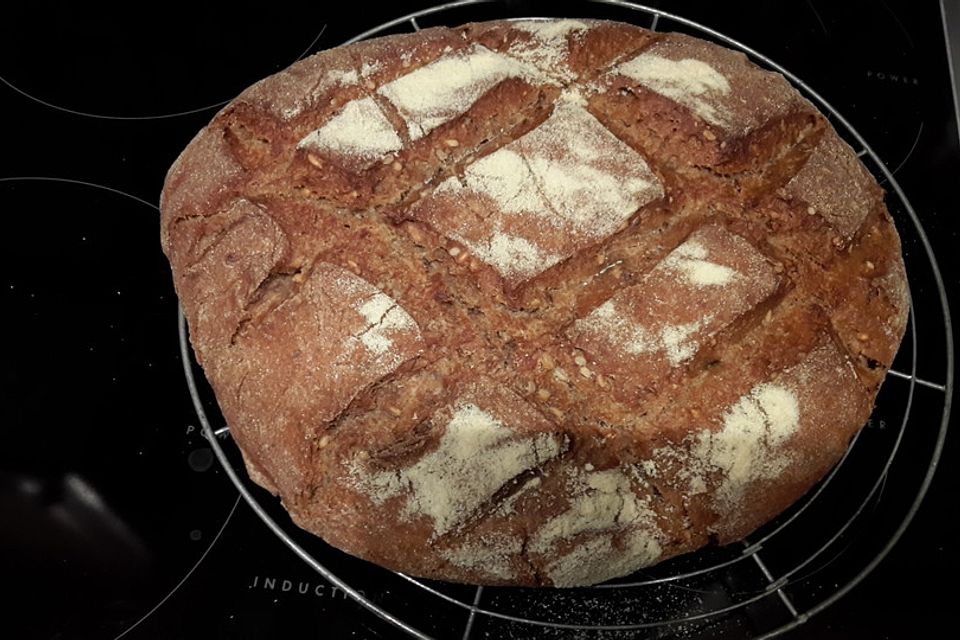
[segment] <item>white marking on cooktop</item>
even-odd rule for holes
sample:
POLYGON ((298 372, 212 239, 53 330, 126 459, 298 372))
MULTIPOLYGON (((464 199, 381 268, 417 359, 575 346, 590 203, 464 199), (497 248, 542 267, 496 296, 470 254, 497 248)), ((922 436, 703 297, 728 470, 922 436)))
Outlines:
POLYGON ((118 640, 126 635, 148 618, 164 604, 190 577, 197 568, 204 560, 220 537, 228 524, 231 520, 241 499, 241 495, 238 495, 226 518, 218 531, 206 549, 197 561, 183 577, 166 596, 138 620, 129 627, 114 638, 114 640, 118 640))
POLYGON ((95 183, 75 179, 43 176, 15 176, 11 177, 0 177, 0 183, 18 181, 46 181, 73 184, 92 187, 127 197, 152 208, 159 211, 159 205, 148 201, 135 195, 120 190, 112 187, 95 183))
POLYGON ((894 175, 902 168, 913 154, 921 137, 924 126, 924 121, 921 121, 914 141, 906 155, 896 168, 892 170, 891 174, 894 175))

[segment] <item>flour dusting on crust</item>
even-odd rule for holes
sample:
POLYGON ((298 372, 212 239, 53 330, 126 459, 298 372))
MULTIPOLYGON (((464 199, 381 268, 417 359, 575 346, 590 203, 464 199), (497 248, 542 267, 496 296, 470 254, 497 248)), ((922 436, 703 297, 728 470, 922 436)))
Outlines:
POLYGON ((518 41, 512 44, 508 51, 509 55, 513 56, 564 82, 568 82, 576 78, 567 61, 570 37, 585 33, 591 27, 582 21, 566 19, 567 20, 529 20, 513 22, 510 26, 534 36, 531 42, 518 41))
POLYGON ((557 434, 545 433, 522 437, 496 417, 472 403, 464 403, 456 407, 435 450, 423 456, 412 465, 395 471, 368 471, 360 460, 354 460, 350 467, 352 477, 375 504, 381 504, 390 498, 406 494, 406 500, 401 515, 408 520, 426 516, 433 521, 433 537, 448 533, 463 523, 504 485, 526 471, 561 453, 564 443, 557 434))
POLYGON ((651 53, 644 53, 618 66, 614 71, 634 80, 651 90, 684 105, 704 120, 716 126, 725 127, 729 118, 722 106, 718 104, 716 97, 730 93, 731 88, 727 78, 705 62, 690 58, 679 60, 674 60, 651 53))
POLYGON ((368 97, 348 102, 341 111, 320 128, 312 132, 302 139, 298 146, 305 149, 311 149, 361 159, 371 163, 389 153, 397 151, 402 147, 402 141, 393 127, 373 98, 368 97))
POLYGON ((636 528, 623 535, 618 545, 616 539, 611 536, 604 536, 591 539, 547 565, 546 572, 555 587, 570 587, 594 584, 630 574, 640 569, 654 564, 661 559, 663 551, 658 536, 642 528, 636 528))
POLYGON ((409 312, 390 297, 365 280, 348 271, 328 264, 328 269, 337 269, 336 275, 329 276, 330 293, 334 295, 339 305, 346 308, 337 310, 342 314, 343 325, 356 328, 349 334, 341 337, 332 344, 339 346, 339 354, 334 363, 339 366, 360 366, 372 375, 384 375, 396 369, 410 355, 403 349, 397 349, 395 343, 399 340, 414 336, 420 341, 419 327, 409 312), (348 315, 347 308, 353 313, 348 315))
POLYGON ((657 381, 663 374, 690 361, 698 352, 706 341, 773 292, 777 283, 774 271, 759 252, 745 240, 717 226, 709 225, 698 230, 657 264, 638 284, 618 291, 608 300, 575 322, 571 331, 579 346, 592 354, 599 367, 612 375, 628 375, 642 385, 657 381))
POLYGON ((576 94, 570 93, 558 103, 550 117, 531 132, 468 165, 460 178, 450 177, 413 207, 412 214, 464 245, 511 282, 521 282, 535 276, 581 249, 618 231, 640 207, 663 196, 663 186, 640 155, 616 137, 582 106, 576 94), (464 208, 479 212, 476 216, 463 216, 464 208))
POLYGON ((534 82, 545 80, 535 68, 474 43, 467 51, 448 54, 381 87, 377 92, 388 99, 398 110, 408 125, 408 134, 412 140, 417 140, 439 126, 463 114, 486 92, 507 78, 522 78, 534 82))
POLYGON ((549 520, 534 533, 529 544, 529 551, 549 556, 559 544, 576 540, 573 549, 547 565, 547 573, 555 585, 560 587, 601 581, 628 573, 657 561, 662 553, 660 540, 664 537, 656 522, 656 515, 649 505, 649 498, 641 498, 635 491, 630 477, 618 468, 603 471, 573 472, 568 482, 569 492, 573 497, 567 510, 549 520))
POLYGON ((738 273, 729 267, 707 260, 708 252, 705 246, 698 241, 692 240, 678 247, 663 263, 663 268, 676 270, 680 273, 692 284, 696 286, 726 286, 738 273))
POLYGON ((584 318, 577 321, 577 328, 580 332, 602 334, 621 346, 625 353, 632 355, 652 355, 663 354, 673 368, 693 358, 700 346, 698 331, 713 320, 713 316, 708 314, 697 320, 681 324, 662 324, 649 327, 632 321, 624 314, 617 309, 616 302, 610 299, 584 318))
POLYGON ((475 542, 467 542, 451 549, 445 549, 441 551, 441 556, 452 564, 458 567, 480 575, 501 580, 509 580, 515 577, 515 572, 512 561, 522 552, 523 541, 517 536, 504 535, 495 537, 491 536, 475 542))
POLYGON ((707 468, 719 470, 723 479, 719 489, 719 498, 734 505, 750 483, 759 479, 775 478, 790 463, 790 455, 782 446, 795 433, 800 423, 800 409, 797 396, 791 389, 773 383, 764 383, 756 386, 723 414, 723 428, 718 431, 703 430, 697 435, 692 454, 707 468))
POLYGON ((368 351, 376 356, 381 356, 389 352, 393 345, 393 341, 390 336, 396 330, 408 330, 416 326, 412 317, 390 297, 382 293, 378 293, 358 307, 358 311, 369 324, 367 329, 359 335, 359 340, 368 351))
POLYGON ((494 267, 503 275, 512 278, 529 278, 560 262, 564 256, 544 251, 530 240, 499 231, 486 241, 475 242, 454 234, 454 239, 458 239, 482 260, 494 267))

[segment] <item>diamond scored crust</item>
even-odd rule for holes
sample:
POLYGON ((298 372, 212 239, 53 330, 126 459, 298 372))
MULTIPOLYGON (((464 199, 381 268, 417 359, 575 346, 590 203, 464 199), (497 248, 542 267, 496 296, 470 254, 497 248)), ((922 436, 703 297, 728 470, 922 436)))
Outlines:
MULTIPOLYGON (((461 216, 423 217, 441 232, 465 246, 513 285, 528 280, 587 246, 611 234, 645 204, 663 196, 663 187, 642 156, 611 133, 584 108, 585 101, 576 89, 564 92, 550 117, 533 131, 467 166, 461 177, 450 177, 435 188, 434 195, 455 200, 472 196, 485 199, 490 212, 480 225, 465 226, 461 216), (551 227, 553 232, 544 232, 539 225, 551 227)), ((465 51, 450 53, 379 88, 376 93, 391 102, 406 123, 410 140, 417 140, 439 126, 467 111, 478 98, 506 78, 520 78, 536 84, 557 84, 556 78, 543 70, 545 56, 558 65, 560 45, 569 34, 586 30, 584 23, 565 21, 554 24, 524 22, 518 27, 532 34, 541 47, 517 46, 511 57, 474 43, 465 51)), ((403 143, 382 109, 371 96, 349 102, 323 126, 302 138, 300 148, 348 156, 368 166, 401 149, 403 143)))
MULTIPOLYGON (((660 448, 652 459, 634 466, 600 470, 574 467, 561 457, 571 445, 566 435, 522 398, 513 397, 513 414, 498 413, 505 400, 490 405, 461 395, 433 415, 438 436, 426 453, 388 468, 371 465, 366 450, 347 460, 348 483, 377 507, 393 504, 402 522, 426 522, 441 557, 453 565, 497 580, 515 580, 517 558, 526 553, 541 555, 543 571, 556 586, 580 585, 619 576, 660 560, 668 539, 651 504, 649 477, 658 465, 686 455, 698 475, 688 477, 687 495, 703 493, 713 481, 719 502, 738 502, 755 481, 773 478, 794 462, 783 446, 811 418, 801 402, 808 379, 783 376, 757 384, 725 408, 718 423, 707 420, 692 431, 685 448, 660 448), (516 490, 489 512, 508 516, 527 494, 538 495, 543 464, 561 458, 566 492, 554 512, 520 538, 455 540, 505 489, 516 490), (709 475, 721 474, 719 485, 709 475)), ((588 102, 577 90, 566 87, 543 122, 525 134, 464 165, 411 204, 409 215, 463 246, 502 277, 507 285, 519 285, 623 228, 645 206, 664 196, 664 185, 640 153, 615 135, 588 110, 588 102)), ((779 284, 770 265, 751 243, 717 225, 702 226, 660 261, 639 284, 622 289, 574 321, 567 335, 575 345, 626 380, 630 369, 642 369, 661 377, 691 361, 704 343, 772 294, 779 284), (660 300, 665 282, 670 284, 669 301, 660 300)), ((373 167, 469 111, 477 100, 507 78, 561 88, 575 78, 563 59, 567 39, 590 28, 580 21, 524 22, 513 25, 532 37, 501 53, 477 44, 444 55, 349 102, 297 146, 354 161, 353 166, 373 167)), ((344 388, 373 384, 422 352, 423 338, 416 320, 397 301, 363 278, 332 264, 320 264, 314 276, 316 288, 329 296, 328 310, 349 321, 330 357, 334 366, 357 378, 344 388)), ((647 51, 610 69, 683 106, 706 123, 727 129, 732 116, 722 105, 732 90, 727 78, 706 62, 691 58, 672 59, 647 51)), ((360 82, 369 72, 338 71, 325 81, 342 85, 360 82)))
MULTIPOLYGON (((414 214, 462 244, 511 282, 534 277, 586 245, 612 234, 642 206, 663 195, 663 186, 640 155, 617 138, 584 108, 585 101, 577 91, 566 91, 548 119, 532 131, 468 165, 460 176, 448 177, 414 207, 414 214), (482 224, 470 226, 459 208, 479 199, 482 224), (436 201, 454 203, 452 215, 437 214, 436 201), (545 225, 561 240, 545 243, 540 231, 545 225), (524 219, 536 220, 532 228, 521 223, 524 219)), ((376 503, 404 496, 403 519, 430 518, 434 538, 454 531, 511 479, 561 453, 564 444, 548 432, 520 439, 498 417, 469 401, 457 403, 436 449, 400 471, 369 471, 358 457, 351 464, 352 481, 376 503)), ((545 523, 535 534, 530 546, 534 553, 549 553, 557 543, 590 532, 596 533, 547 565, 547 573, 558 587, 598 581, 654 563, 661 556, 660 533, 652 513, 632 490, 630 479, 619 470, 581 472, 569 478, 573 499, 568 509, 545 523), (616 531, 627 531, 618 551, 613 542, 616 531), (598 574, 596 558, 610 556, 598 574)), ((380 88, 377 93, 394 104, 407 126, 409 139, 416 140, 464 112, 484 93, 508 76, 544 81, 546 77, 526 64, 474 44, 467 52, 444 57, 380 88)), ((728 81, 703 62, 642 55, 620 66, 619 72, 688 107, 709 123, 722 124, 723 114, 706 99, 711 92, 729 93, 728 81)), ((372 161, 401 147, 400 139, 376 102, 370 97, 351 102, 322 128, 305 137, 300 146, 351 153, 372 161)), ((634 355, 658 351, 674 367, 692 357, 698 345, 694 335, 715 318, 711 314, 690 323, 660 326, 655 335, 638 325, 621 347, 634 355)), ((708 248, 697 238, 684 243, 660 264, 659 270, 677 273, 692 287, 722 289, 745 276, 731 267, 710 261, 708 248)), ((508 581, 513 575, 509 559, 522 549, 519 539, 505 538, 493 546, 469 542, 441 554, 452 564, 508 581)), ((357 309, 372 327, 359 338, 370 353, 383 354, 390 344, 380 333, 387 327, 408 326, 408 314, 379 292, 357 309)), ((748 431, 761 432, 766 415, 757 416, 746 396, 728 415, 728 422, 748 431)), ((611 338, 621 325, 612 299, 581 321, 584 326, 596 325, 611 338)), ((521 24, 544 44, 584 27, 579 23, 560 26, 521 24)), ((715 436, 702 433, 700 448, 710 447, 721 464, 726 464, 719 443, 729 430, 715 436)), ((779 402, 791 406, 790 390, 776 388, 779 402)), ((774 393, 757 387, 761 400, 774 393)))
POLYGON ((450 177, 413 207, 412 214, 468 248, 513 285, 538 275, 579 250, 618 231, 640 207, 664 195, 662 185, 641 155, 622 142, 581 106, 578 94, 569 93, 562 97, 549 118, 537 128, 466 167, 461 177, 450 177), (462 216, 463 209, 478 211, 480 216, 462 216))
MULTIPOLYGON (((463 172, 440 183, 414 213, 481 259, 496 270, 511 285, 519 285, 614 231, 644 205, 663 196, 663 186, 640 155, 613 135, 583 107, 586 102, 576 89, 566 91, 548 120, 526 135, 467 166, 463 172), (488 210, 480 218, 429 213, 431 196, 459 202, 462 209, 472 197, 485 200, 488 210), (554 228, 552 234, 538 227, 541 223, 554 228)), ((375 93, 390 102, 406 124, 408 138, 414 142, 443 124, 463 114, 485 93, 507 78, 519 78, 534 84, 562 84, 575 78, 564 63, 567 38, 590 29, 587 24, 573 20, 517 22, 513 27, 530 35, 532 41, 516 43, 504 54, 475 43, 461 51, 451 52, 380 87, 375 93)), ((709 64, 695 58, 672 59, 647 50, 611 69, 686 107, 709 124, 725 127, 729 117, 719 100, 731 92, 729 80, 709 64)), ((352 157, 368 167, 402 149, 402 139, 372 96, 351 101, 324 125, 300 140, 299 147, 352 157)))

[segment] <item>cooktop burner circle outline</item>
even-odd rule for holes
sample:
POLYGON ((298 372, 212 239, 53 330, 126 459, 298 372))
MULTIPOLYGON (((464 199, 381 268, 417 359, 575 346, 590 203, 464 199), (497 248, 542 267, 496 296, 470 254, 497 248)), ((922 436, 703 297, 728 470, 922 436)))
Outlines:
MULTIPOLYGON (((125 637, 162 607, 189 579, 211 552, 232 520, 241 499, 239 494, 233 498, 233 502, 220 523, 214 521, 215 535, 201 547, 202 550, 193 562, 186 567, 183 576, 175 577, 179 574, 174 573, 173 583, 168 589, 159 591, 161 595, 151 607, 141 614, 137 613, 138 617, 115 636, 115 640, 125 637)), ((86 188, 116 196, 141 204, 159 215, 159 206, 137 195, 109 185, 80 179, 56 176, 32 175, 15 175, 13 176, 0 176, 0 185, 6 185, 48 183, 86 188)), ((149 603, 153 600, 144 600, 149 603)))
MULTIPOLYGON (((892 377, 908 380, 908 394, 903 407, 904 414, 887 459, 865 498, 846 521, 819 549, 777 579, 773 577, 757 553, 762 546, 785 528, 816 500, 840 471, 859 439, 855 438, 841 461, 811 494, 802 499, 787 521, 779 524, 759 541, 750 544, 738 555, 709 567, 664 578, 631 583, 609 583, 589 588, 593 593, 670 582, 721 569, 752 557, 769 581, 767 588, 731 605, 680 619, 628 624, 589 625, 529 619, 479 607, 483 587, 478 587, 472 603, 456 599, 406 574, 392 573, 438 597, 462 608, 468 615, 464 637, 468 637, 474 619, 478 614, 543 628, 625 631, 700 621, 726 613, 766 597, 779 597, 792 614, 793 619, 763 634, 761 638, 770 638, 798 626, 839 599, 863 579, 882 561, 910 523, 930 484, 942 450, 949 420, 954 379, 954 350, 951 321, 944 283, 934 252, 918 216, 889 168, 884 164, 866 141, 840 113, 812 88, 779 64, 749 47, 709 27, 665 11, 620 0, 586 0, 586 4, 609 5, 652 16, 651 29, 656 29, 659 20, 666 19, 696 30, 726 45, 740 50, 767 68, 780 72, 831 115, 861 148, 859 155, 868 156, 880 174, 890 185, 903 208, 923 249, 939 296, 946 343, 946 381, 942 384, 917 378, 918 338, 916 310, 911 296, 910 333, 910 372, 892 371, 883 388, 888 388, 892 377), (877 496, 894 461, 909 420, 915 391, 919 385, 944 393, 943 408, 928 467, 915 496, 899 524, 877 554, 843 585, 803 612, 797 611, 781 589, 790 584, 790 579, 836 542, 877 496)), ((271 517, 252 494, 224 452, 205 413, 193 375, 193 362, 187 338, 186 322, 181 310, 178 321, 184 371, 191 397, 207 438, 226 473, 255 512, 284 543, 316 571, 360 604, 387 622, 417 638, 430 637, 366 597, 332 572, 299 544, 271 517)), ((368 38, 406 22, 415 30, 420 29, 417 19, 452 9, 491 3, 495 0, 459 0, 407 14, 361 33, 344 44, 368 38)), ((542 590, 544 594, 563 590, 542 590)))
MULTIPOLYGON (((45 100, 21 88, 0 74, 0 83, 21 96, 44 107, 72 115, 100 120, 123 121, 139 121, 164 120, 187 116, 222 107, 230 102, 232 98, 208 105, 165 114, 124 116, 96 113, 73 109, 45 100)), ((326 25, 323 25, 306 48, 293 62, 297 62, 305 57, 311 52, 326 30, 326 25)))
POLYGON ((224 532, 232 519, 241 500, 241 496, 238 495, 225 519, 204 551, 181 579, 172 587, 170 591, 151 608, 138 619, 120 633, 114 637, 114 640, 119 640, 134 630, 165 604, 187 581, 209 554, 224 532))

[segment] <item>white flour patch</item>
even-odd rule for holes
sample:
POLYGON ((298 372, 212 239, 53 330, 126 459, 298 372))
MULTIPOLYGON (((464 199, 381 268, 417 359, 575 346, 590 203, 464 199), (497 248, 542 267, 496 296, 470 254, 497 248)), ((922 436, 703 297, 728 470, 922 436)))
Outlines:
POLYGON ((341 111, 320 128, 307 135, 299 142, 298 147, 328 152, 373 161, 389 153, 397 151, 402 147, 402 141, 387 118, 373 99, 368 97, 348 102, 341 111))
POLYGON ((511 561, 519 555, 522 549, 522 540, 515 536, 503 536, 493 540, 484 540, 480 542, 469 542, 452 549, 445 549, 440 552, 441 556, 449 562, 457 567, 502 580, 510 580, 516 576, 511 561))
POLYGON ((347 315, 343 319, 343 326, 353 331, 351 335, 345 336, 337 343, 341 348, 334 364, 339 366, 360 367, 371 375, 385 375, 401 364, 409 353, 395 345, 397 339, 421 340, 419 327, 413 317, 396 301, 359 276, 337 267, 340 272, 331 282, 329 296, 343 302, 345 314, 356 313, 351 321, 347 315))
POLYGON ((679 103, 687 107, 704 120, 719 127, 726 128, 729 117, 719 102, 719 98, 730 93, 731 88, 727 78, 703 61, 693 59, 673 60, 651 53, 643 53, 635 58, 618 66, 614 71, 632 79, 655 92, 679 103))
POLYGON ((662 187, 649 169, 643 157, 615 136, 585 109, 574 101, 561 101, 543 124, 518 140, 517 145, 527 159, 534 178, 553 210, 565 225, 573 226, 578 232, 596 238, 605 237, 616 230, 642 205, 662 195, 662 187))
POLYGON ((640 155, 618 139, 572 98, 559 103, 549 118, 533 131, 469 165, 460 179, 450 178, 441 183, 433 193, 437 196, 477 195, 493 201, 484 221, 492 228, 476 232, 463 226, 446 232, 508 278, 527 279, 562 261, 580 244, 606 237, 621 228, 640 207, 663 194, 662 186, 640 155), (519 217, 535 219, 534 223, 515 224, 519 217), (523 233, 505 230, 523 228, 523 233))
POLYGON ((709 315, 697 321, 680 325, 667 325, 659 328, 659 342, 670 364, 675 367, 692 358, 700 348, 699 341, 695 339, 695 334, 713 319, 709 315))
POLYGON ((698 287, 725 286, 738 276, 737 272, 729 267, 709 261, 707 249, 698 240, 688 240, 673 251, 662 263, 662 268, 676 271, 683 275, 690 284, 698 287))
POLYGON ((786 387, 771 383, 763 383, 756 386, 725 411, 723 427, 720 431, 705 430, 697 434, 692 451, 695 458, 706 468, 719 470, 723 476, 718 495, 724 502, 736 504, 749 484, 757 480, 774 478, 787 467, 791 459, 783 446, 800 426, 800 408, 796 394, 786 387))
POLYGON ((541 75, 529 66, 479 45, 475 44, 464 52, 444 56, 381 87, 378 92, 395 105, 408 124, 408 132, 412 140, 417 140, 439 126, 463 114, 486 92, 507 78, 517 77, 535 81, 541 75))
POLYGON ((546 568, 547 574, 556 587, 570 587, 594 584, 629 574, 656 563, 662 557, 662 548, 657 536, 643 529, 636 529, 623 535, 622 548, 617 548, 614 544, 612 535, 593 538, 578 546, 574 550, 551 563, 546 568))
POLYGON ((440 196, 456 196, 462 194, 473 193, 489 198, 495 202, 499 211, 491 213, 492 228, 487 236, 481 239, 470 238, 469 230, 449 231, 450 237, 468 248, 477 257, 493 267, 504 277, 522 279, 531 278, 561 261, 563 257, 544 250, 535 243, 534 239, 503 232, 503 221, 497 214, 519 214, 546 210, 548 206, 539 193, 526 164, 519 154, 509 149, 501 149, 496 152, 482 158, 470 166, 464 173, 463 182, 452 176, 436 187, 434 194, 440 196))
POLYGON ((488 240, 484 242, 473 242, 460 238, 453 238, 464 244, 482 260, 493 266, 502 274, 507 277, 529 278, 538 274, 562 260, 562 256, 552 254, 543 250, 525 238, 501 232, 497 232, 488 240))
POLYGON ((561 41, 565 42, 570 34, 583 32, 589 29, 589 25, 581 21, 569 19, 559 20, 523 20, 510 23, 512 27, 529 33, 542 43, 555 43, 561 41))
POLYGON ((585 109, 589 104, 587 99, 577 87, 566 87, 561 93, 559 100, 560 102, 571 103, 585 109))
POLYGON ((458 178, 453 176, 444 180, 444 181, 437 185, 433 192, 434 195, 455 195, 462 192, 463 186, 458 178))
POLYGON ((363 63, 359 72, 355 69, 331 69, 326 72, 315 90, 324 90, 336 86, 348 86, 357 85, 361 79, 365 79, 380 70, 383 65, 378 61, 363 63))
POLYGON ((359 73, 354 69, 329 69, 320 84, 320 88, 327 88, 333 86, 355 85, 359 80, 359 73))
POLYGON ((308 96, 301 96, 290 106, 283 108, 280 112, 283 119, 290 120, 301 114, 315 99, 317 94, 333 87, 340 87, 356 85, 361 77, 365 77, 379 68, 379 63, 370 64, 366 63, 359 74, 355 69, 332 68, 327 70, 308 96))
POLYGON ((412 317, 390 297, 382 293, 378 293, 357 308, 358 312, 368 323, 367 329, 358 336, 360 341, 373 356, 382 356, 390 350, 393 344, 390 334, 396 331, 408 330, 416 328, 416 324, 412 317))
POLYGON ((464 173, 464 183, 469 190, 492 199, 503 213, 529 213, 547 216, 549 207, 537 189, 533 174, 521 154, 511 148, 502 148, 478 160, 469 166, 464 173))
POLYGON ((409 466, 395 471, 367 471, 358 459, 351 464, 351 474, 360 487, 376 505, 390 498, 405 494, 406 500, 401 513, 406 520, 428 516, 434 523, 434 538, 451 531, 464 522, 503 486, 520 474, 560 454, 563 446, 558 436, 548 433, 521 438, 497 418, 471 403, 465 403, 456 408, 436 449, 409 466))
POLYGON ((508 50, 509 54, 535 67, 545 74, 551 75, 564 82, 571 81, 576 77, 567 63, 569 39, 572 35, 583 33, 589 29, 588 25, 580 21, 568 20, 517 21, 511 24, 513 28, 523 31, 533 36, 532 42, 515 42, 508 50))
POLYGON ((593 332, 608 337, 611 343, 618 345, 625 353, 635 355, 656 354, 661 352, 674 368, 691 359, 699 349, 700 344, 696 334, 704 326, 708 325, 712 319, 711 314, 690 323, 671 325, 665 325, 652 328, 643 326, 627 317, 618 310, 614 300, 608 300, 585 317, 576 321, 577 329, 582 332, 593 332))
POLYGON ((360 74, 361 78, 367 78, 373 74, 379 71, 382 67, 381 62, 377 61, 373 61, 371 62, 364 62, 361 67, 360 74))
POLYGON ((617 469, 578 473, 571 481, 571 493, 574 497, 568 510, 553 518, 536 531, 530 542, 530 550, 539 553, 546 553, 559 542, 586 532, 603 532, 633 525, 655 526, 655 515, 645 501, 641 501, 632 489, 629 477, 617 469))
POLYGON ((600 581, 628 573, 653 563, 660 557, 662 550, 658 540, 662 535, 656 522, 656 515, 649 507, 647 498, 641 499, 633 490, 630 479, 622 470, 613 469, 596 472, 577 472, 572 475, 569 486, 572 497, 568 510, 547 521, 531 538, 528 549, 533 553, 549 554, 558 544, 584 534, 593 534, 564 556, 548 565, 547 572, 556 586, 572 586, 600 581), (616 549, 612 539, 621 534, 624 549, 616 549))

